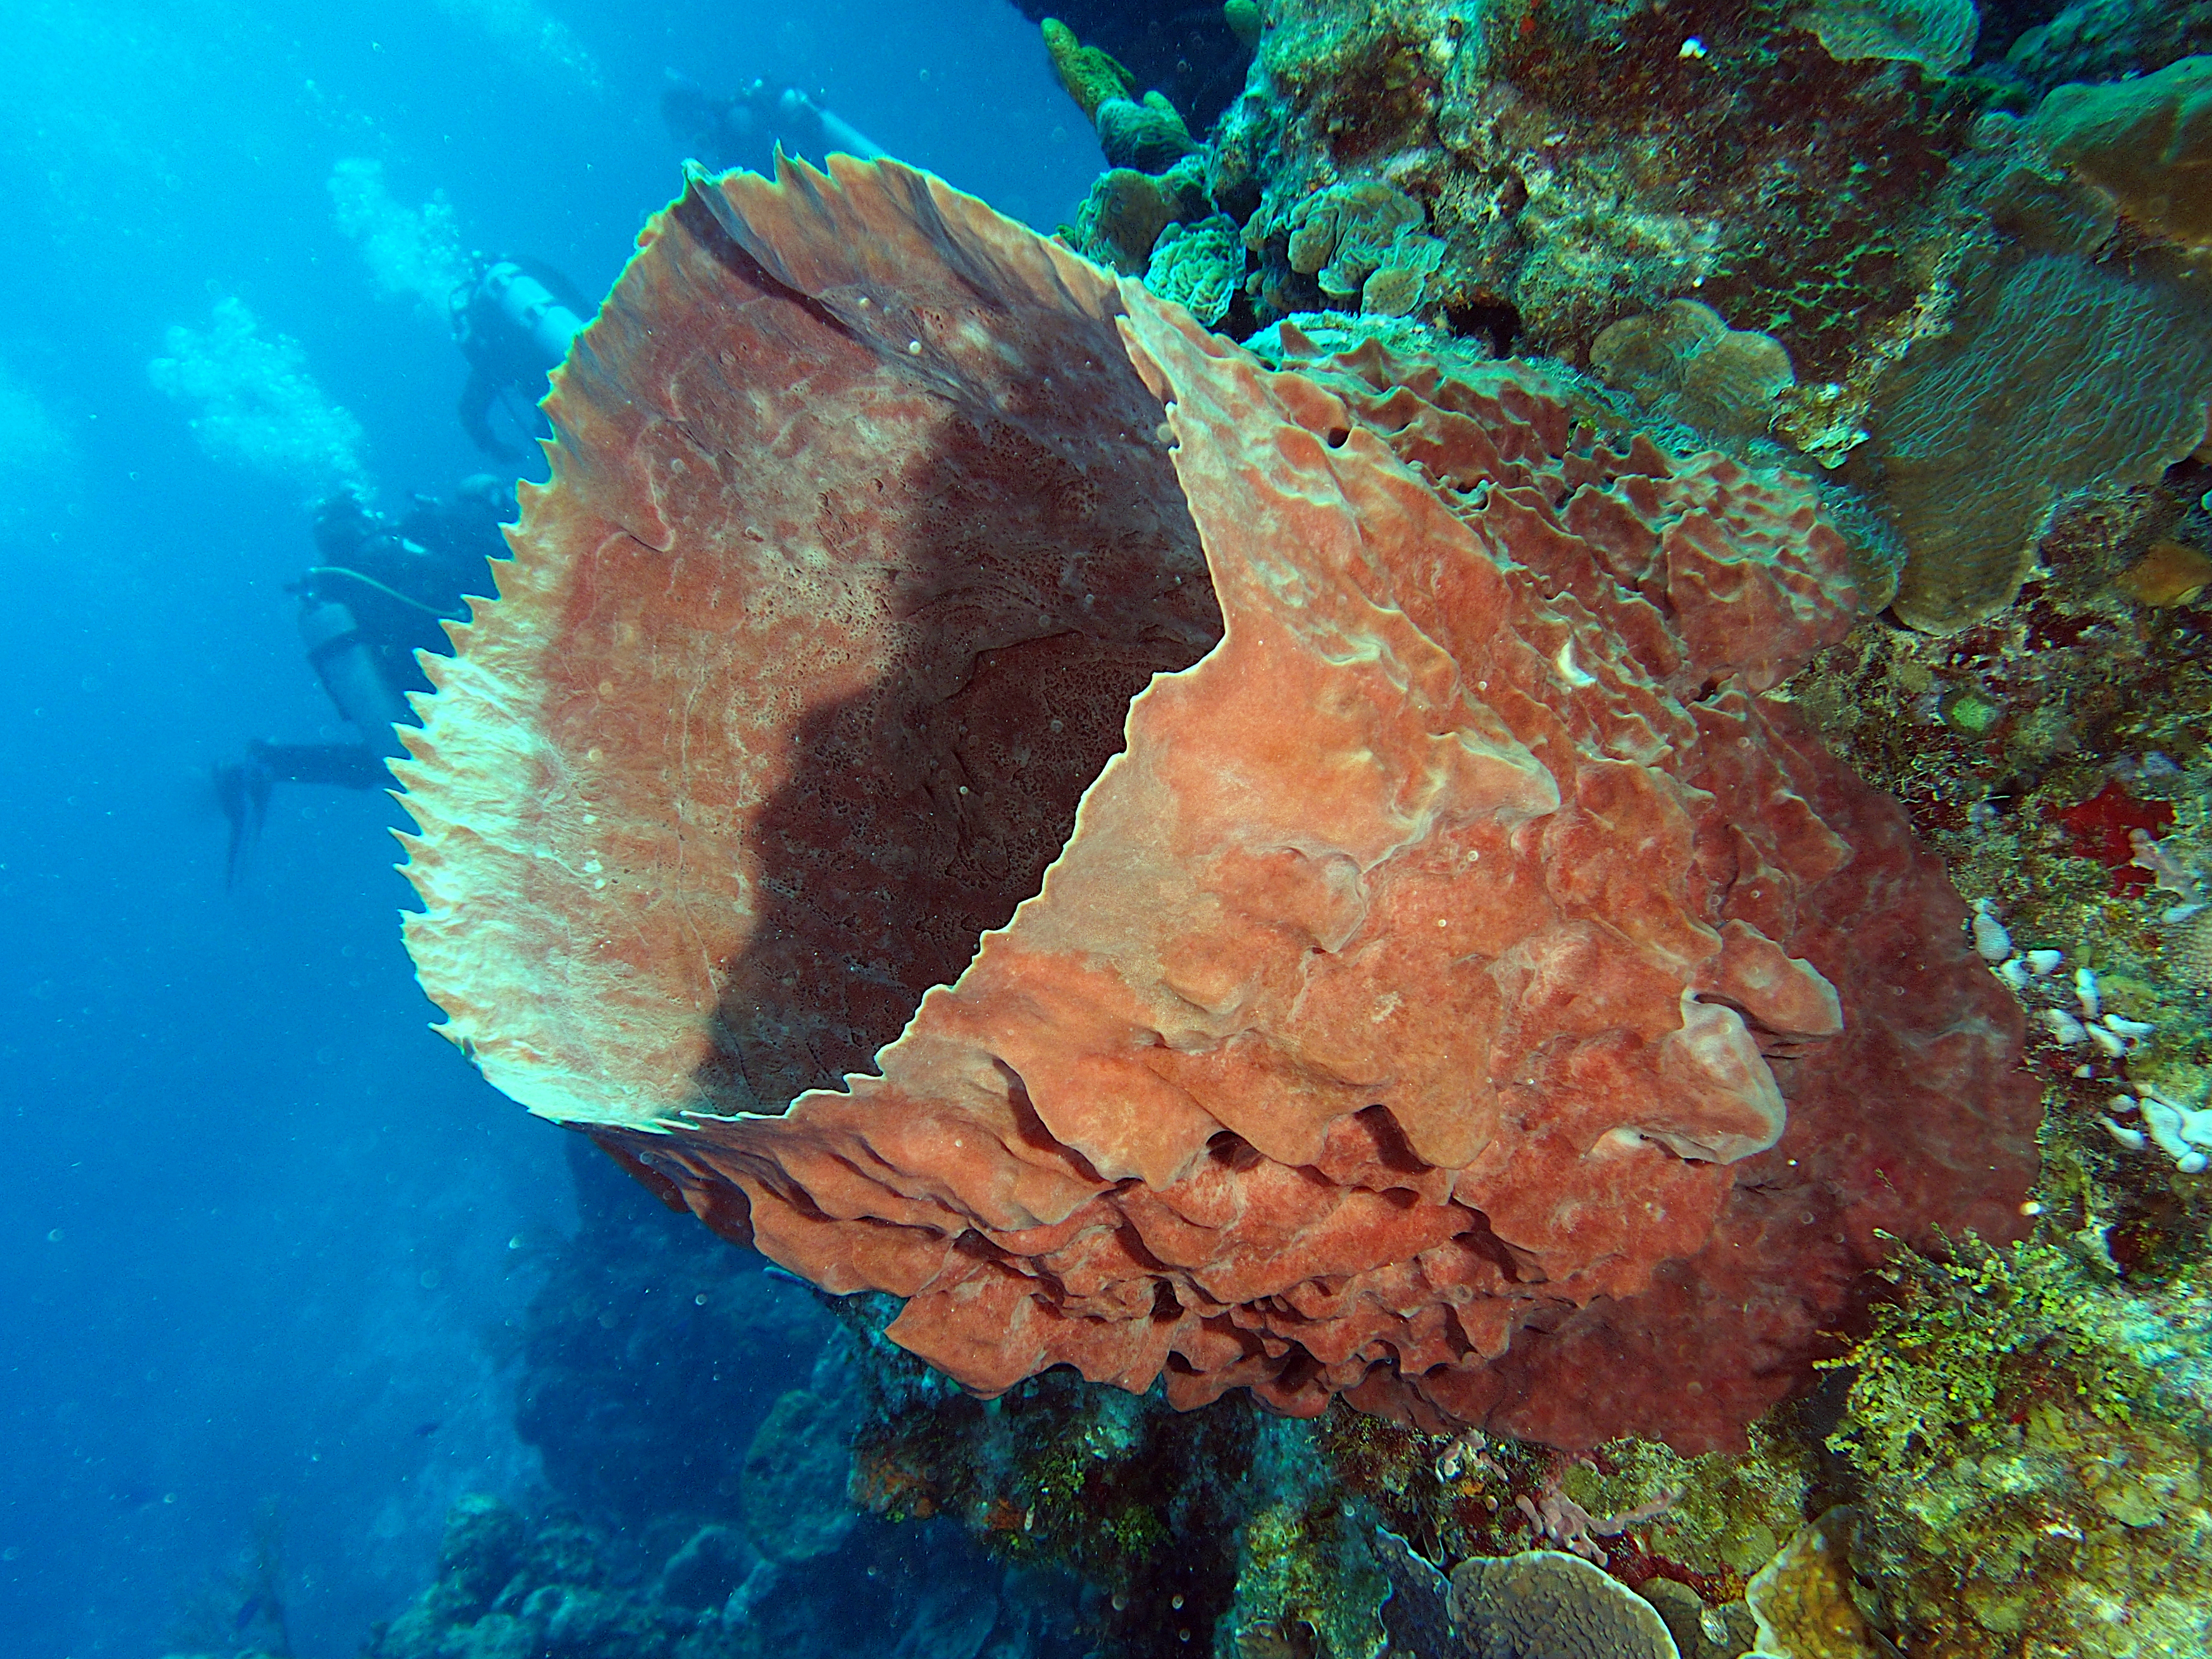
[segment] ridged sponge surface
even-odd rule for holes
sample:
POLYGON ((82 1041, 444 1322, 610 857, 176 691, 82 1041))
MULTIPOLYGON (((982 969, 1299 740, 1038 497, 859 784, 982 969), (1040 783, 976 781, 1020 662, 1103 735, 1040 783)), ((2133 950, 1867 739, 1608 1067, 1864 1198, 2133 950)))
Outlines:
POLYGON ((1194 1406, 1238 1386, 1299 1413, 1335 1396, 1427 1424, 1480 1423, 1574 1447, 1630 1431, 1715 1446, 1804 1377, 1893 1235, 2017 1234, 2037 1113, 2014 1004, 1964 944, 1963 907, 1893 805, 1851 778, 1765 692, 1851 622, 1844 545, 1801 483, 1613 433, 1565 373, 1510 362, 1447 369, 1372 347, 1324 361, 1286 330, 1282 372, 922 174, 837 161, 828 173, 701 179, 659 221, 558 384, 554 482, 528 501, 500 598, 465 629, 403 765, 423 911, 409 929, 424 986, 491 1079, 535 1111, 590 1130, 668 1195, 830 1291, 904 1297, 895 1339, 987 1394, 1055 1364, 1194 1406))

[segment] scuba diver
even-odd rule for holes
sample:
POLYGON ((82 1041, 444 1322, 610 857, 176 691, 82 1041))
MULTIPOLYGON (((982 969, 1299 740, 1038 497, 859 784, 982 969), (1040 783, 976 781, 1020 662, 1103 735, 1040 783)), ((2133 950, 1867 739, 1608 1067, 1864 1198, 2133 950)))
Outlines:
POLYGON ((664 120, 672 136, 696 160, 710 167, 751 167, 757 170, 777 149, 820 163, 833 151, 864 159, 878 159, 887 153, 844 118, 823 107, 794 86, 774 87, 760 78, 727 97, 717 97, 670 70, 660 100, 664 120))
POLYGON ((284 744, 252 740, 243 760, 216 767, 215 792, 230 826, 227 884, 235 886, 244 860, 263 826, 274 787, 280 782, 318 784, 365 790, 390 787, 386 759, 404 751, 393 727, 415 721, 404 694, 429 688, 415 656, 419 650, 449 655, 453 647, 443 623, 466 617, 465 592, 487 591, 486 560, 507 556, 501 526, 517 516, 514 489, 487 474, 469 477, 447 501, 421 495, 397 521, 373 510, 350 492, 332 495, 318 508, 313 531, 317 562, 289 590, 300 595, 299 629, 307 656, 336 710, 361 736, 356 742, 284 744))
POLYGON ((550 436, 550 428, 536 406, 545 393, 547 375, 564 360, 573 339, 597 308, 562 273, 539 261, 520 256, 505 256, 482 262, 473 278, 455 289, 449 304, 453 337, 471 370, 457 410, 463 427, 480 450, 504 460, 520 463, 528 454, 527 442, 507 443, 494 432, 491 417, 495 409, 503 410, 521 440, 550 436))

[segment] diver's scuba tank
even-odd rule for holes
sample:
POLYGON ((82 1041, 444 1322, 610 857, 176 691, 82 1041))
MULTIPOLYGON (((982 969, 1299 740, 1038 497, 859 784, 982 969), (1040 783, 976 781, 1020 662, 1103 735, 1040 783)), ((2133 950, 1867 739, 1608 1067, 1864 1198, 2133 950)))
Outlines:
MULTIPOLYGON (((819 136, 820 159, 825 161, 830 153, 845 153, 861 160, 878 160, 889 153, 842 118, 820 106, 796 88, 785 88, 776 100, 780 136, 787 131, 795 134, 810 125, 819 136)), ((802 154, 817 147, 804 141, 797 147, 802 154)))
POLYGON ((385 677, 374 651, 362 635, 352 611, 344 603, 311 593, 304 594, 298 624, 306 651, 334 706, 361 733, 370 747, 387 752, 398 752, 393 726, 410 721, 410 711, 385 677))
POLYGON ((512 262, 503 260, 489 266, 481 280, 478 289, 517 331, 529 338, 550 368, 563 361, 576 334, 584 327, 583 319, 564 305, 541 283, 512 262))

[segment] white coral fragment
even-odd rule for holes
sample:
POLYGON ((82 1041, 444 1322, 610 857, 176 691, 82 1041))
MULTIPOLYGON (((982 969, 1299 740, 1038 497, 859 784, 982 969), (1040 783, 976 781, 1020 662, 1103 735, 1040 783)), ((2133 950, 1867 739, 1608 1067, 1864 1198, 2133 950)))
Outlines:
POLYGON ((1986 962, 2000 962, 2013 955, 2013 945, 2007 930, 1993 913, 1992 901, 1985 897, 1977 900, 1971 924, 1976 950, 1986 962))
POLYGON ((2100 987, 2094 969, 2085 966, 2076 969, 2075 975, 2075 987, 2084 1020, 2097 1020, 2101 1012, 2100 987))
POLYGON ((2201 1173, 2207 1166, 2206 1151, 2212 1150, 2212 1109, 2193 1109, 2170 1100, 2153 1089, 2144 1089, 2140 1104, 2149 1139, 2174 1161, 2176 1170, 2187 1174, 2201 1173))
POLYGON ((2088 1040, 2087 1030, 2073 1015, 2062 1008, 2049 1007, 2040 1010, 2044 1024, 2052 1037, 2063 1046, 2070 1047, 2079 1046, 2088 1040))

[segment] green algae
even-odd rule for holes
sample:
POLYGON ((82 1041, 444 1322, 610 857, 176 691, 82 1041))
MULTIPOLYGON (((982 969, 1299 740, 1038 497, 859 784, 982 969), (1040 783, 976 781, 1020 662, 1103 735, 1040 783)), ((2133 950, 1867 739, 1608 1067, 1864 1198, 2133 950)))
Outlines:
POLYGON ((1843 1362, 1852 1376, 1845 1420, 1827 1443, 1850 1459, 1866 1516, 1856 1564, 1893 1626, 1915 1630, 1961 1659, 1993 1659, 2065 1638, 2084 1656, 2197 1650, 2212 1632, 2212 1516, 2202 1505, 2203 1418, 2137 1357, 2126 1322, 2132 1298, 2118 1285, 2095 1229, 2088 1237, 2039 1237, 1998 1250, 1966 1239, 1942 1260, 1902 1253, 1888 1270, 1898 1292, 1843 1362))
POLYGON ((1872 1334, 1835 1364, 1850 1366, 1850 1422, 1829 1440, 1876 1478, 1916 1471, 1948 1449, 1967 1451, 2014 1442, 2016 1426, 2039 1407, 2058 1402, 2079 1407, 2100 1421, 2123 1425, 2156 1385, 2151 1373, 2113 1342, 2101 1315, 2103 1286, 2076 1251, 2033 1240, 1998 1250, 1969 1237, 1946 1260, 1902 1251, 1883 1273, 1897 1288, 1896 1299, 1876 1307, 1872 1334))

